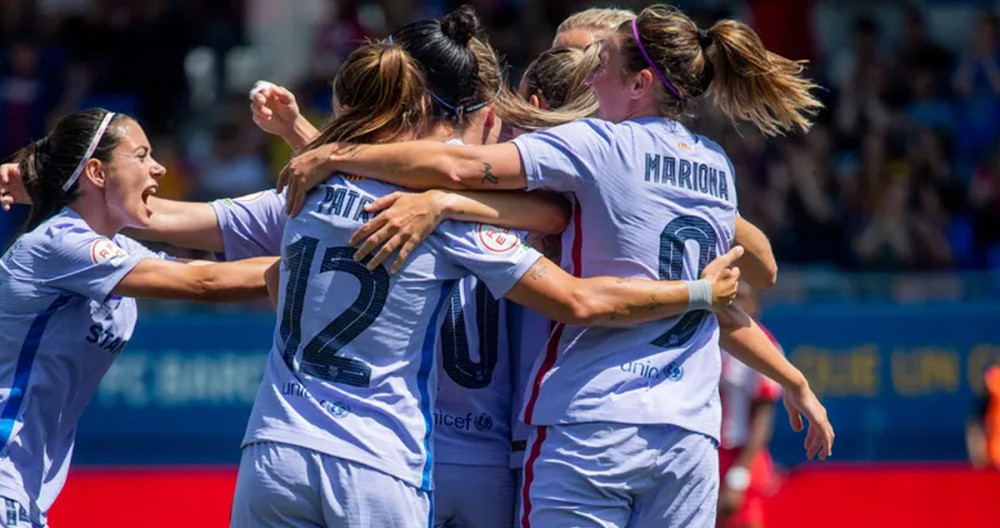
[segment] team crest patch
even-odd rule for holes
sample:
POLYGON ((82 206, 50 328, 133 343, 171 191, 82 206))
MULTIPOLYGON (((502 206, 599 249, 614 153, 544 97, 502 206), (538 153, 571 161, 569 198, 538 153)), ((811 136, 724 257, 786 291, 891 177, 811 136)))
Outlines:
POLYGON ((510 229, 484 224, 479 224, 477 230, 477 239, 480 245, 485 249, 491 252, 498 253, 506 253, 518 247, 520 240, 518 235, 510 229))
POLYGON ((259 200, 265 195, 267 191, 260 191, 242 196, 235 199, 235 201, 242 203, 251 203, 259 200))
POLYGON ((92 243, 91 250, 91 256, 93 264, 98 264, 113 261, 119 261, 127 256, 126 252, 107 238, 101 238, 92 243))

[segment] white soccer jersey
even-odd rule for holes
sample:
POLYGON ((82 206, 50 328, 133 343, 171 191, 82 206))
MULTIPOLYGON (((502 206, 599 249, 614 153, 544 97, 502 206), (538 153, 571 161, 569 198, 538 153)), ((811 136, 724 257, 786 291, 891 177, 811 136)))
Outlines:
MULTIPOLYGON (((434 413, 434 430, 435 460, 442 463, 470 465, 507 465, 509 456, 512 397, 510 358, 507 336, 507 300, 493 298, 484 284, 474 277, 465 277, 460 283, 445 309, 438 366, 439 386, 434 413)), ((261 256, 280 255, 282 234, 288 217, 284 214, 285 196, 271 190, 212 202, 223 237, 225 261, 261 256)), ((463 144, 456 140, 449 144, 463 144)))
POLYGON ((262 256, 277 256, 281 254, 281 242, 288 217, 285 213, 286 195, 277 193, 273 190, 267 190, 235 198, 225 198, 209 203, 216 215, 223 242, 223 254, 216 256, 221 260, 231 261, 262 256))
POLYGON ((94 232, 72 209, 67 208, 16 240, 0 262, 0 410, 0 494, 27 506, 32 524, 45 525, 48 511, 63 486, 70 463, 78 420, 106 371, 131 338, 137 317, 135 299, 110 296, 113 289, 143 258, 165 258, 121 234, 109 239, 94 232))
MULTIPOLYGON (((563 240, 563 267, 581 277, 604 275, 651 279, 696 280, 706 263, 731 248, 737 204, 732 165, 718 144, 691 133, 679 123, 663 118, 652 117, 618 123, 589 119, 515 138, 527 174, 529 190, 542 188, 575 194, 574 216, 563 240)), ((720 367, 717 320, 706 311, 695 311, 670 319, 627 328, 556 326, 533 371, 523 413, 526 423, 538 425, 600 421, 636 424, 674 424, 718 439, 720 424, 718 386, 720 367)))
POLYGON ((446 305, 440 340, 439 387, 434 412, 434 441, 436 461, 444 464, 508 466, 510 451, 510 417, 512 405, 511 356, 508 338, 508 300, 494 298, 484 283, 473 277, 465 277, 446 305))
POLYGON ((523 461, 530 428, 523 423, 520 416, 526 390, 529 384, 530 376, 539 353, 543 349, 552 328, 552 320, 535 311, 514 303, 508 303, 508 323, 514 392, 512 405, 510 465, 510 469, 521 469, 523 461))
POLYGON ((263 441, 284 442, 364 464, 424 489, 431 489, 433 406, 437 387, 435 357, 445 308, 458 279, 474 273, 496 297, 502 296, 541 257, 514 232, 482 225, 446 221, 412 254, 402 272, 391 276, 383 265, 372 272, 353 260, 354 249, 346 244, 352 233, 369 219, 362 206, 399 188, 378 182, 336 175, 309 195, 299 216, 288 221, 283 239, 279 318, 265 376, 257 396, 243 445, 263 441))

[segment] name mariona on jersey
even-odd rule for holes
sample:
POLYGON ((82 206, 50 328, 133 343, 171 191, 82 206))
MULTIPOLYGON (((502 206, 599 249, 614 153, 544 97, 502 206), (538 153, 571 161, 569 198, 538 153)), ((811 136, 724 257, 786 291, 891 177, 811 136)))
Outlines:
POLYGON ((728 184, 728 179, 725 171, 704 163, 694 162, 681 158, 677 158, 650 153, 645 153, 645 182, 650 183, 667 184, 706 194, 729 201, 728 184))

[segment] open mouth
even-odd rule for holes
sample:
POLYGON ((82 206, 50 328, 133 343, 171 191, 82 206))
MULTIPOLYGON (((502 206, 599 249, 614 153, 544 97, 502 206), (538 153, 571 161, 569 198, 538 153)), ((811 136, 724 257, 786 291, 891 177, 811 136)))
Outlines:
POLYGON ((148 201, 149 197, 156 194, 157 190, 157 186, 153 185, 144 190, 142 194, 141 198, 144 204, 148 205, 148 201))

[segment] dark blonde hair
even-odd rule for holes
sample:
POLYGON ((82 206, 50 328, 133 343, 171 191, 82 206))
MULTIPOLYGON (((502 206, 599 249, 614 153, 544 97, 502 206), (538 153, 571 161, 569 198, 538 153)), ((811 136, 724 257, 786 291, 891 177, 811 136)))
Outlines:
POLYGON ((701 31, 691 19, 674 7, 658 5, 644 9, 634 21, 643 47, 653 64, 647 61, 633 35, 632 21, 622 23, 617 30, 622 42, 622 51, 628 59, 628 70, 634 73, 654 66, 671 86, 661 86, 659 92, 661 110, 668 116, 678 118, 690 113, 693 100, 703 94, 710 95, 714 103, 731 119, 749 121, 763 133, 770 136, 781 134, 793 129, 808 130, 811 125, 810 119, 823 105, 810 93, 817 85, 802 76, 806 61, 793 61, 768 51, 755 31, 744 23, 733 20, 721 20, 706 31, 701 31))
POLYGON ((425 91, 421 71, 413 59, 398 45, 385 41, 368 41, 349 55, 334 81, 334 92, 342 109, 323 124, 318 135, 304 149, 310 150, 327 143, 336 142, 371 143, 388 142, 410 138, 424 121, 425 113, 425 91))
POLYGON ((593 106, 586 99, 575 105, 569 105, 558 110, 545 110, 537 108, 526 101, 514 90, 509 87, 505 75, 505 71, 495 50, 486 42, 477 38, 472 38, 469 45, 476 57, 478 65, 478 89, 481 97, 492 102, 495 113, 505 124, 524 130, 535 130, 549 128, 591 115, 596 109, 596 98, 593 106))
POLYGON ((528 90, 528 96, 535 95, 542 99, 552 109, 580 106, 585 107, 591 114, 597 110, 597 102, 592 90, 586 84, 586 80, 599 61, 599 46, 591 45, 584 48, 570 47, 558 47, 547 50, 530 63, 523 77, 528 90))
POLYGON ((630 20, 636 16, 634 12, 626 9, 610 8, 590 8, 582 11, 575 13, 564 20, 557 28, 557 34, 573 30, 587 30, 593 32, 604 32, 609 34, 617 29, 622 23, 630 20))

